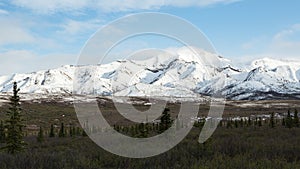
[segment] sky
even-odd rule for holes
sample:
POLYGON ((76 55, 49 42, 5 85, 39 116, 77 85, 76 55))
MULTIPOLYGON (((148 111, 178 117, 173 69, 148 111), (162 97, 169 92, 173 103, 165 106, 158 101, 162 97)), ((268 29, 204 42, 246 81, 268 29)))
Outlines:
MULTIPOLYGON (((141 12, 160 12, 174 15, 182 18, 193 24, 206 35, 206 36, 212 43, 220 55, 234 61, 239 61, 244 62, 259 58, 267 57, 279 59, 300 59, 300 1, 296 0, 288 0, 290 1, 278 0, 274 1, 268 0, 156 0, 64 0, 0 0, 0 67, 0 75, 5 75, 15 73, 23 73, 54 68, 68 64, 76 64, 78 56, 82 48, 92 35, 99 29, 117 19, 124 16, 141 12)), ((133 46, 137 44, 147 48, 149 44, 145 38, 129 42, 133 46)), ((150 41, 155 42, 156 38, 152 37, 150 41)))

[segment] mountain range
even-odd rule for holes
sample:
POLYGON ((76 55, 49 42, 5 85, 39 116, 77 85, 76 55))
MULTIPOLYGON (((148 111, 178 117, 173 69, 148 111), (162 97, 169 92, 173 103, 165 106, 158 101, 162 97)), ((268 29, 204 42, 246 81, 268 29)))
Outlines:
POLYGON ((275 99, 300 99, 300 61, 294 60, 279 60, 266 58, 255 60, 245 66, 235 65, 229 60, 217 55, 198 49, 190 49, 184 46, 183 48, 173 49, 172 53, 159 54, 155 56, 141 59, 139 58, 132 58, 124 60, 120 60, 107 64, 75 66, 71 65, 67 65, 54 69, 23 74, 17 74, 0 76, 0 93, 4 94, 12 91, 12 85, 15 80, 17 82, 21 93, 31 94, 52 95, 69 95, 73 94, 84 95, 129 96, 152 97, 156 96, 169 97, 192 97, 211 96, 217 94, 232 100, 252 100, 275 99))

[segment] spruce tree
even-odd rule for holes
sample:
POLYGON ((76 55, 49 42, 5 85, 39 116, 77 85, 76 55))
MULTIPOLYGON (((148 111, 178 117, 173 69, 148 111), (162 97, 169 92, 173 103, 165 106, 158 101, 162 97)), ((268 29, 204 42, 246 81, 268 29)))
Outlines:
POLYGON ((76 129, 76 134, 77 136, 81 136, 81 130, 78 126, 76 129))
POLYGON ((84 137, 88 136, 85 130, 83 128, 82 130, 82 134, 80 134, 84 137))
POLYGON ((232 124, 231 126, 232 121, 230 120, 228 120, 227 123, 226 127, 228 128, 232 128, 232 124))
POLYGON ((5 141, 5 129, 3 121, 1 121, 0 126, 0 143, 4 143, 5 141))
POLYGON ((243 127, 244 125, 244 121, 242 117, 240 121, 240 126, 243 127))
POLYGON ((61 126, 59 132, 59 137, 65 137, 65 134, 64 123, 61 123, 61 126))
POLYGON ((248 117, 248 126, 251 126, 252 124, 251 117, 248 117))
POLYGON ((160 132, 162 132, 166 130, 171 126, 172 122, 169 111, 171 110, 169 108, 165 108, 160 119, 161 120, 160 127, 160 132))
POLYGON ((73 133, 71 134, 73 135, 70 134, 72 138, 73 137, 76 135, 76 129, 74 125, 73 127, 71 127, 70 133, 73 133))
POLYGON ((256 126, 258 123, 258 118, 256 116, 255 119, 254 125, 256 126))
POLYGON ((50 130, 49 137, 55 137, 54 129, 54 125, 52 124, 51 123, 50 130))
POLYGON ((146 138, 148 134, 148 132, 145 126, 147 126, 143 123, 140 123, 139 128, 139 137, 142 138, 146 138))
POLYGON ((69 129, 69 136, 72 137, 74 136, 73 131, 73 126, 70 126, 69 129))
POLYGON ((275 127, 274 114, 274 112, 272 112, 270 118, 270 127, 273 128, 275 127))
POLYGON ((234 121, 235 128, 238 128, 238 122, 239 121, 235 120, 234 121))
POLYGON ((286 121, 284 117, 282 120, 282 126, 286 126, 286 122, 284 121, 286 121))
POLYGON ((155 126, 155 130, 158 134, 160 127, 160 123, 156 123, 155 126))
POLYGON ((262 125, 262 117, 259 117, 258 124, 259 127, 263 126, 262 125))
POLYGON ((73 130, 73 135, 76 136, 76 127, 74 125, 73 130))
POLYGON ((135 132, 134 126, 130 126, 130 136, 134 137, 136 133, 135 132))
POLYGON ((298 113, 297 109, 295 109, 294 116, 294 123, 295 127, 299 127, 299 120, 298 113))
POLYGON ((44 140, 44 132, 41 126, 40 125, 39 133, 38 131, 37 141, 39 142, 43 142, 44 140))
MULTIPOLYGON (((219 123, 219 127, 223 127, 223 121, 222 119, 219 123)), ((200 127, 200 123, 201 122, 197 121, 199 127, 200 127)))
POLYGON ((22 116, 21 114, 20 99, 18 95, 19 90, 15 81, 13 84, 13 96, 10 97, 9 109, 7 113, 8 119, 5 126, 7 130, 6 146, 3 148, 10 154, 15 154, 24 150, 25 149, 27 144, 24 142, 23 135, 23 128, 24 126, 22 116))
POLYGON ((286 124, 287 129, 288 128, 292 128, 293 123, 292 118, 290 112, 290 110, 288 110, 287 118, 286 119, 286 123, 285 121, 286 124))

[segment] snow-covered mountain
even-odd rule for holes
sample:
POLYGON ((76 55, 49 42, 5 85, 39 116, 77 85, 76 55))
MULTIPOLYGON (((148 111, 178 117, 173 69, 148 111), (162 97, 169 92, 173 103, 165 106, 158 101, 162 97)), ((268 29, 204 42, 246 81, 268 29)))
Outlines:
POLYGON ((230 84, 226 86, 224 90, 229 98, 238 100, 239 99, 256 99, 254 100, 263 99, 283 99, 292 98, 296 99, 300 98, 300 61, 288 61, 276 60, 268 58, 263 58, 265 59, 254 60, 248 68, 248 71, 244 71, 236 75, 232 75, 229 79, 230 84))
POLYGON ((285 61, 266 58, 253 61, 250 65, 242 69, 234 65, 228 60, 216 55, 197 49, 191 50, 187 48, 178 48, 170 54, 161 54, 150 58, 122 60, 102 65, 76 66, 63 66, 59 68, 44 71, 40 71, 27 74, 16 74, 8 76, 0 76, 0 93, 12 92, 12 82, 17 81, 22 93, 52 95, 81 94, 89 94, 123 96, 156 96, 189 97, 199 97, 206 95, 222 94, 229 99, 239 100, 250 99, 277 99, 300 98, 300 61, 285 61))

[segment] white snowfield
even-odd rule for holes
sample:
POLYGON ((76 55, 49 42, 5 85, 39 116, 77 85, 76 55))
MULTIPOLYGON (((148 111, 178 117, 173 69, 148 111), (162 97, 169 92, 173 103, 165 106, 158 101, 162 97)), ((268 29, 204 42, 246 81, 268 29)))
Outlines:
POLYGON ((15 80, 21 89, 20 93, 31 94, 37 96, 58 95, 62 96, 71 94, 90 95, 123 96, 131 96, 152 97, 156 96, 165 97, 175 97, 198 98, 205 95, 209 96, 217 93, 227 97, 227 99, 239 100, 252 99, 250 100, 291 98, 300 99, 300 61, 295 60, 291 61, 277 60, 266 58, 253 61, 251 64, 244 68, 234 65, 228 60, 216 55, 197 49, 190 50, 190 48, 184 47, 183 48, 173 49, 171 56, 162 54, 145 60, 140 60, 136 59, 116 61, 109 64, 99 65, 74 66, 68 65, 59 68, 25 74, 16 74, 4 76, 0 76, 0 93, 4 94, 12 92, 12 85, 15 80))

